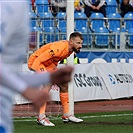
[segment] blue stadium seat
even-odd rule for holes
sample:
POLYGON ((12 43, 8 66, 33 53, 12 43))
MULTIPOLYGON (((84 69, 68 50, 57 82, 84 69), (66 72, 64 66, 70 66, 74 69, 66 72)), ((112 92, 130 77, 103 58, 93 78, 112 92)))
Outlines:
POLYGON ((49 19, 53 19, 53 16, 51 12, 44 12, 39 14, 40 19, 46 19, 44 20, 49 19))
POLYGON ((54 20, 42 20, 42 25, 43 29, 47 28, 48 27, 54 27, 54 20))
POLYGON ((45 27, 44 30, 44 32, 50 33, 54 33, 54 27, 45 27))
POLYGON ((66 13, 64 12, 58 12, 58 13, 56 17, 55 19, 54 17, 55 28, 56 26, 59 32, 61 29, 62 28, 66 28, 66 20, 65 16, 66 18, 66 13))
POLYGON ((53 27, 45 27, 44 30, 44 34, 46 43, 48 43, 53 42, 58 40, 58 35, 54 34, 57 32, 54 30, 57 30, 53 27))
POLYGON ((51 12, 43 12, 45 13, 40 13, 39 15, 39 19, 42 24, 42 26, 40 23, 40 26, 44 27, 42 28, 47 27, 53 27, 54 25, 54 20, 51 12))
POLYGON ((94 32, 95 32, 95 37, 96 35, 95 39, 96 37, 95 42, 95 46, 98 47, 108 47, 109 45, 109 34, 108 29, 104 27, 99 27, 101 28, 96 28, 94 32))
POLYGON ((121 32, 125 32, 126 34, 126 30, 123 28, 115 28, 113 29, 112 30, 113 35, 112 38, 112 46, 116 48, 119 48, 121 43, 120 42, 120 34, 121 32), (116 44, 117 44, 117 45, 116 46, 116 44))
POLYGON ((64 20, 58 20, 58 28, 60 29, 61 28, 65 28, 66 26, 66 21, 64 20))
POLYGON ((128 12, 130 13, 125 14, 124 18, 124 22, 126 30, 128 30, 132 28, 133 28, 133 13, 132 12, 128 12))
POLYGON ((120 28, 121 26, 121 15, 117 13, 110 13, 108 16, 108 26, 109 30, 111 30, 115 28, 116 30, 116 28, 120 28))
POLYGON ((88 39, 87 35, 88 37, 87 27, 82 27, 82 28, 77 31, 80 32, 81 32, 83 36, 84 39, 83 42, 82 46, 85 47, 87 47, 88 39))
POLYGON ((37 43, 39 43, 39 46, 42 41, 42 29, 40 27, 36 26, 35 27, 31 27, 30 30, 29 44, 29 49, 32 50, 36 50, 37 46, 37 43), (38 37, 39 37, 39 42, 37 42, 38 40, 37 36, 38 37), (38 35, 39 33, 39 36, 38 35))
POLYGON ((59 40, 66 40, 67 38, 67 31, 66 27, 61 27, 59 33, 59 40))
POLYGON ((128 46, 133 48, 133 28, 130 28, 128 31, 128 46))
POLYGON ((61 27, 60 32, 64 33, 68 32, 67 31, 66 27, 61 27))
POLYGON ((41 27, 35 26, 36 27, 31 27, 30 30, 32 32, 38 32, 36 31, 42 32, 42 28, 41 27))
POLYGON ((87 18, 85 14, 86 13, 80 12, 75 12, 74 15, 75 29, 78 29, 83 27, 87 27, 88 26, 87 23, 87 18))
POLYGON ((30 22, 30 26, 33 27, 37 26, 37 15, 33 12, 29 12, 30 22))
POLYGON ((89 28, 85 27, 83 27, 78 29, 77 30, 77 31, 82 33, 83 38, 84 38, 82 46, 85 47, 89 47, 90 45, 90 34, 89 36, 90 31, 89 28))
POLYGON ((36 20, 32 20, 31 18, 30 22, 30 26, 33 27, 37 26, 36 25, 36 20))
POLYGON ((104 20, 105 22, 104 17, 102 13, 92 13, 90 17, 91 26, 92 30, 102 27, 104 27, 104 20))
POLYGON ((112 46, 115 47, 117 43, 118 48, 120 45, 120 28, 113 28, 112 31, 112 33, 116 34, 114 36, 113 34, 113 39, 112 46))
POLYGON ((33 12, 31 3, 29 3, 29 12, 33 12))
POLYGON ((77 19, 87 19, 86 14, 82 12, 75 12, 74 14, 74 18, 77 19))
POLYGON ((37 19, 37 17, 36 13, 32 12, 29 12, 29 15, 30 19, 37 19))
POLYGON ((65 19, 66 15, 66 13, 64 12, 58 12, 57 17, 59 19, 65 19))
POLYGON ((49 8, 49 5, 48 0, 36 0, 35 3, 37 10, 38 15, 39 14, 44 12, 48 12, 49 8))
POLYGON ((107 3, 106 10, 107 15, 111 13, 116 13, 117 11, 117 4, 116 0, 106 0, 107 3))

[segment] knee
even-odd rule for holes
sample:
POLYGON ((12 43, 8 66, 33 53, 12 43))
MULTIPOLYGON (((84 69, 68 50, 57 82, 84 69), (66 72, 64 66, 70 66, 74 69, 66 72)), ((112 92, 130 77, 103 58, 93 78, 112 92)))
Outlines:
POLYGON ((104 5, 103 6, 102 5, 100 9, 102 10, 100 11, 106 12, 106 9, 104 5))

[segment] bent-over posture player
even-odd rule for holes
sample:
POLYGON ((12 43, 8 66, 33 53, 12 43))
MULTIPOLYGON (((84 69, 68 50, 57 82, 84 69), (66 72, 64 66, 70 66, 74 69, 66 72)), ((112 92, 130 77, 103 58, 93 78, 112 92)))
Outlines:
MULTIPOLYGON (((57 70, 57 68, 58 62, 68 57, 74 52, 78 53, 82 47, 83 38, 81 34, 78 32, 74 32, 70 34, 69 41, 65 40, 63 40, 55 42, 50 43, 43 46, 32 54, 29 58, 28 61, 28 68, 31 70, 41 72, 45 72, 47 71, 52 72, 57 70)), ((62 84, 58 84, 58 85, 60 89, 60 97, 61 103, 63 107, 63 117, 62 115, 63 122, 69 122, 69 121, 77 123, 84 121, 81 119, 79 119, 74 116, 71 115, 69 111, 69 107, 68 90, 68 83, 64 83, 62 84)), ((39 116, 37 120, 37 123, 42 125, 45 126, 56 126, 46 118, 45 113, 46 107, 46 103, 40 108, 39 115, 39 116)), ((50 85, 48 86, 47 86, 42 87, 46 89, 49 91, 51 87, 50 85)))

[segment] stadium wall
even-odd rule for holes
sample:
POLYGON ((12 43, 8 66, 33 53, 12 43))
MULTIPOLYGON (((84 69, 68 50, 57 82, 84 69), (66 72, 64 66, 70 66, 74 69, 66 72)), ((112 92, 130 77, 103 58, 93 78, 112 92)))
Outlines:
POLYGON ((116 52, 116 51, 114 52, 110 51, 112 52, 107 51, 105 52, 97 50, 98 51, 90 51, 92 52, 85 51, 81 51, 81 52, 77 54, 80 59, 81 63, 95 63, 93 62, 102 63, 100 62, 105 63, 105 62, 110 63, 121 62, 125 63, 123 62, 128 63, 133 63, 133 52, 127 52, 129 51, 125 52, 126 51, 122 52, 120 51, 116 52))
MULTIPOLYGON (((133 73, 132 69, 133 63, 133 53, 131 52, 82 52, 78 54, 78 58, 82 59, 82 63, 80 64, 75 65, 74 80, 74 101, 83 101, 94 100, 111 99, 115 99, 133 96, 132 85, 133 87, 133 73)), ((59 88, 56 86, 52 86, 50 93, 53 101, 60 101, 59 94, 59 88)), ((23 96, 18 95, 16 95, 15 99, 15 103, 18 104, 26 103, 29 102, 22 97, 23 96)), ((27 67, 27 64, 23 64, 21 70, 24 73, 30 73, 30 72, 27 67)))

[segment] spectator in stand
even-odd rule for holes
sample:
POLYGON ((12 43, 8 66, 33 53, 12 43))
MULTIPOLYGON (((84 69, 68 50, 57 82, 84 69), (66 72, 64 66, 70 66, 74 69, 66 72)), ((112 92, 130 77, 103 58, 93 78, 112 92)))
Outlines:
POLYGON ((133 0, 123 0, 121 3, 120 7, 121 11, 121 15, 123 18, 125 14, 129 12, 133 12, 133 0))
POLYGON ((85 8, 84 6, 84 11, 87 17, 89 18, 90 17, 92 12, 99 12, 103 14, 105 18, 106 16, 106 11, 105 7, 106 9, 106 4, 105 0, 84 0, 85 8))
POLYGON ((59 11, 60 12, 66 12, 67 1, 65 0, 48 0, 50 9, 51 11, 53 16, 56 17, 59 11))
POLYGON ((74 3, 75 12, 83 12, 84 8, 84 4, 83 4, 82 0, 75 0, 74 3))

